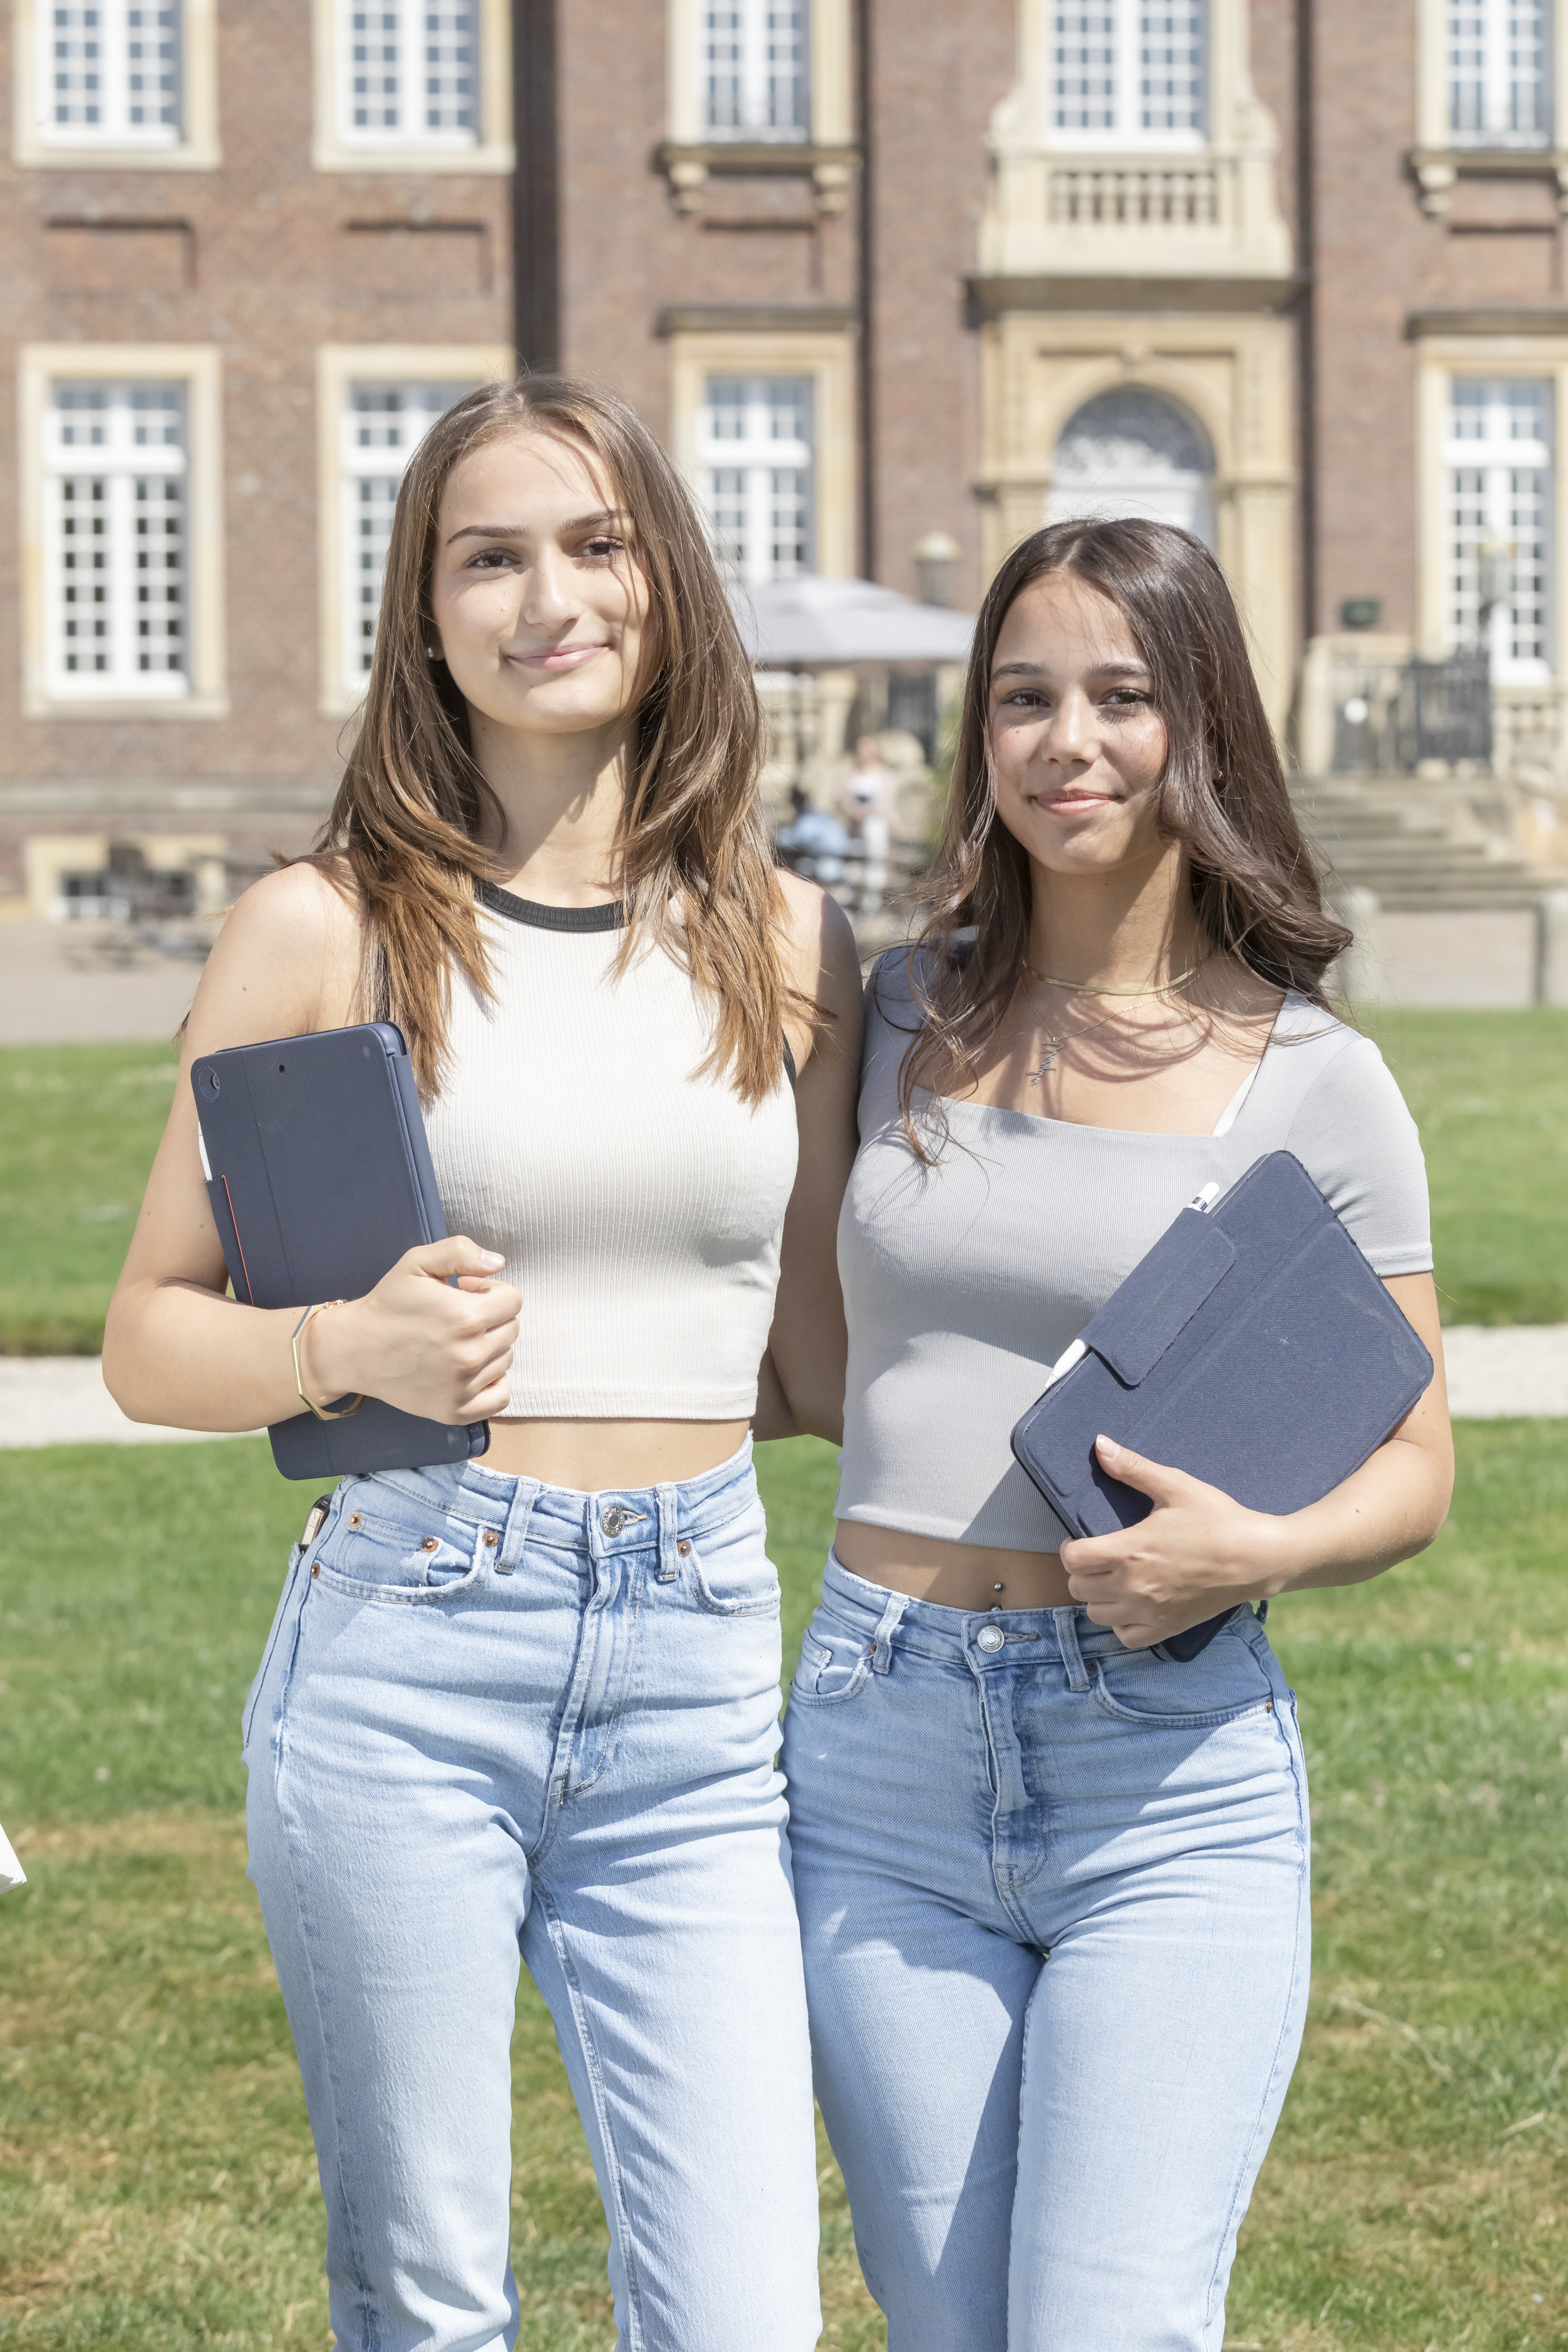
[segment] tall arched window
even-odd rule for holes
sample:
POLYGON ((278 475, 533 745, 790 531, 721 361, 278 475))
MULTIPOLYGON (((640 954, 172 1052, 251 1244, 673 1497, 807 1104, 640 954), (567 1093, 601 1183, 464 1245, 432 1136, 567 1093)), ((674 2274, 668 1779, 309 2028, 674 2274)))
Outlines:
POLYGON ((1213 451, 1203 427, 1186 408, 1163 394, 1128 385, 1096 395, 1076 411, 1062 432, 1053 460, 1053 486, 1047 499, 1046 520, 1144 517, 1177 524, 1214 545, 1213 451))

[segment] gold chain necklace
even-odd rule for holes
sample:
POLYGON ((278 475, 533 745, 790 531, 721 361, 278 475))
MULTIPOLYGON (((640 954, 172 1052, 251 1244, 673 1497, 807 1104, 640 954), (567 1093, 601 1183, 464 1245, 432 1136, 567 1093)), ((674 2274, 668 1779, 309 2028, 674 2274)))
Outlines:
POLYGON ((1075 982, 1039 971, 1026 962, 1025 969, 1031 980, 1077 993, 1087 993, 1121 998, 1136 999, 1166 994, 1173 992, 1195 976, 1203 965, 1194 965, 1165 983, 1133 989, 1075 982))
MULTIPOLYGON (((1167 982, 1145 989, 1131 990, 1070 982, 1039 972, 1026 961, 1024 968, 1030 980, 1075 992, 1133 999, 1169 994, 1196 975, 1203 965, 1194 966, 1167 982)), ((1076 1037, 1047 1032, 1041 1058, 1037 1067, 1024 1074, 1031 1086, 1037 1086, 1054 1066, 1066 1046, 1108 1024, 1115 1016, 1109 1013, 1077 1033, 1076 1037)))

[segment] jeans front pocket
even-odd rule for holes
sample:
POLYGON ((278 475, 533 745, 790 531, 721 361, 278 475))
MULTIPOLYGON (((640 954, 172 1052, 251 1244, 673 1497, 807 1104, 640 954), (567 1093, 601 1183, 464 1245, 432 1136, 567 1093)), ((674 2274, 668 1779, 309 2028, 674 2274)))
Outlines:
POLYGON ((1266 1716, 1275 1711, 1277 1693, 1266 1669, 1246 1635, 1226 1627, 1194 1659, 1185 1663, 1159 1659, 1151 1649, 1129 1649, 1096 1659, 1092 1668, 1094 1698, 1104 1712, 1124 1722, 1146 1724, 1153 1727, 1200 1728, 1226 1724, 1253 1714, 1266 1716))
POLYGON ((800 1658, 788 1693, 791 1705, 825 1706, 842 1704, 855 1697, 868 1685, 872 1668, 872 1649, 864 1638, 825 1619, 819 1610, 803 1638, 800 1658))
POLYGON ((777 1614, 782 1595, 777 1572, 766 1551, 766 1517, 759 1496, 753 1498, 735 1517, 691 1541, 688 1562, 691 1594, 705 1612, 731 1616, 777 1614))
MULTIPOLYGON (((405 1513, 356 1507, 339 1509, 319 1545, 313 1572, 321 1586, 347 1598, 400 1602, 426 1602, 448 1597, 478 1580, 485 1555, 479 1527, 447 1515, 437 1518, 413 1508, 405 1513)), ((356 1502, 352 1492, 344 1499, 356 1502)))

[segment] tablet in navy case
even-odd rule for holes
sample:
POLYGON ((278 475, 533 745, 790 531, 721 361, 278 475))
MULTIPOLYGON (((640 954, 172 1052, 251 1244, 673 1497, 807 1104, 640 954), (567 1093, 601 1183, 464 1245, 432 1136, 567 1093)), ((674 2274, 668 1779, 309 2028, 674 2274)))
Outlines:
MULTIPOLYGON (((1014 1455, 1074 1535, 1095 1536, 1135 1524, 1153 1508, 1148 1497, 1107 1475, 1093 1451, 1099 1433, 1213 1485, 1248 1507, 1280 1516, 1314 1503, 1352 1475, 1388 1436, 1425 1391, 1435 1371, 1429 1353, 1300 1161, 1282 1150, 1260 1159, 1211 1209, 1185 1208, 1085 1328, 1070 1355, 1078 1355, 1013 1428, 1014 1455)), ((1177 1658, 1196 1655, 1223 1616, 1158 1645, 1177 1658)))
MULTIPOLYGON (((447 1237, 447 1233, 408 1053, 402 1033, 391 1024, 370 1024, 231 1049, 198 1058, 192 1072, 208 1193, 237 1299, 269 1309, 362 1296, 410 1248, 447 1237)), ((367 1395, 355 1414, 326 1423, 302 1413, 268 1429, 277 1466, 289 1478, 312 1479, 467 1460, 489 1446, 488 1423, 448 1426, 407 1413, 367 1395)))

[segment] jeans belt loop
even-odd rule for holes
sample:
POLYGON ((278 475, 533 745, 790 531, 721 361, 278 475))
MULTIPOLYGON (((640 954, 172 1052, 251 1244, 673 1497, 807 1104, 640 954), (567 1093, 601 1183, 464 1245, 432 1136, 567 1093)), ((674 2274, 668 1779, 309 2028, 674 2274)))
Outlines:
POLYGON ((1255 1621, 1261 1625, 1266 1624, 1268 1613, 1269 1601, 1266 1596, 1254 1605, 1255 1621))
POLYGON ((890 1670, 894 1636, 910 1601, 910 1595, 890 1591, 869 1645, 873 1672, 885 1675, 890 1670))
POLYGON ((1090 1676, 1081 1654, 1078 1635, 1076 1605, 1053 1609, 1051 1612, 1060 1651, 1067 1671, 1069 1688, 1078 1693, 1087 1692, 1090 1686, 1090 1676))
POLYGON ((519 1476, 508 1513, 500 1551, 494 1564, 497 1573, 513 1574, 521 1561, 533 1507, 542 1488, 541 1482, 519 1476))
POLYGON ((677 1580, 679 1573, 679 1558, 678 1551, 679 1507, 678 1487, 673 1484, 662 1484, 656 1488, 658 1537, 658 1561, 656 1579, 661 1583, 677 1580))

